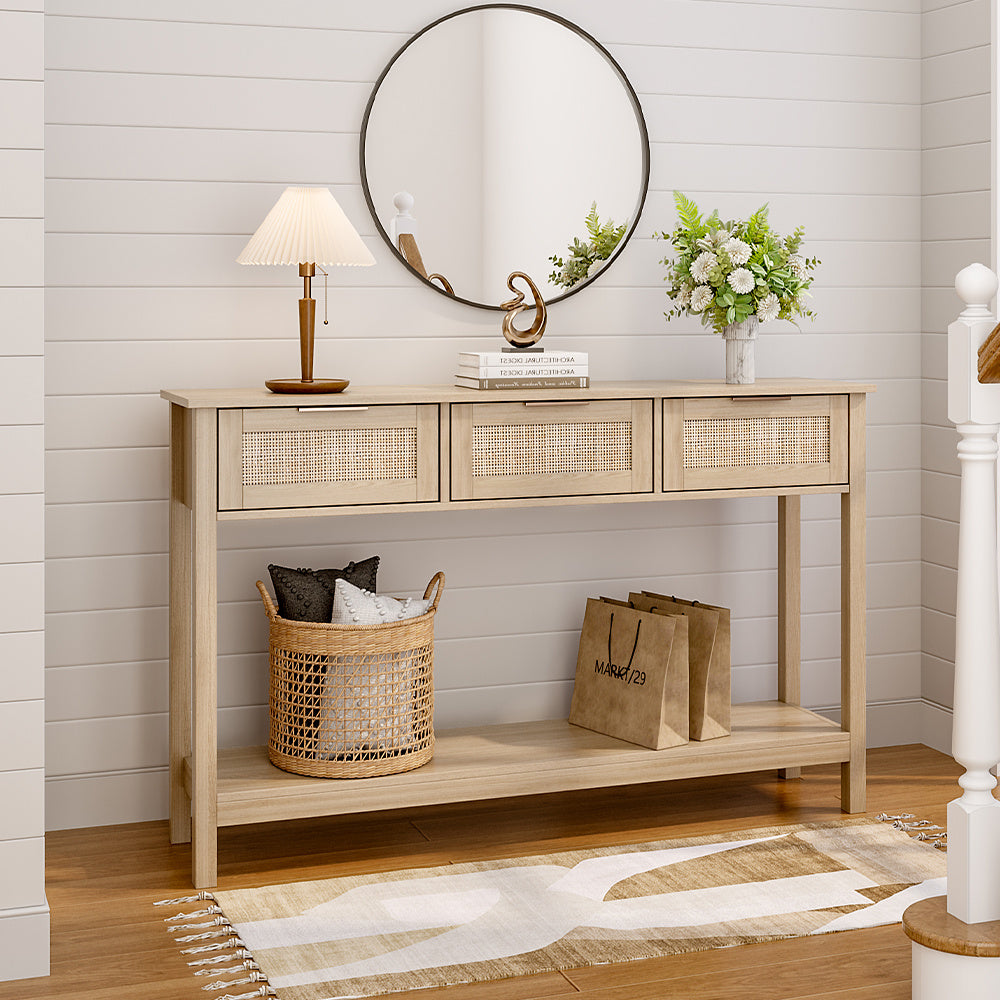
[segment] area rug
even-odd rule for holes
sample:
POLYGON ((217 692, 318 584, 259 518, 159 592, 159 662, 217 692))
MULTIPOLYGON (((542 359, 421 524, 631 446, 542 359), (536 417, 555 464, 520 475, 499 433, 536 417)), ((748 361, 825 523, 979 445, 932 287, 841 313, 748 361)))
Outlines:
POLYGON ((231 997, 277 996, 283 1000, 331 1000, 502 978, 894 923, 913 901, 945 893, 945 855, 887 824, 864 819, 743 831, 739 833, 288 884, 200 895, 209 905, 166 919, 199 976, 215 978, 205 986, 231 997))

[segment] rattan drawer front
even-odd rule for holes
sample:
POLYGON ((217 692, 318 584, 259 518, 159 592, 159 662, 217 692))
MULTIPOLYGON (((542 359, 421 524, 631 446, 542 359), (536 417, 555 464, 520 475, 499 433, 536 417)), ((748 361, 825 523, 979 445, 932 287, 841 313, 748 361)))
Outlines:
POLYGON ((652 400, 604 400, 556 402, 524 400, 510 403, 453 404, 451 408, 451 446, 452 500, 479 500, 647 492, 652 490, 652 400))
POLYGON ((847 396, 820 396, 707 398, 678 400, 666 399, 663 403, 664 449, 664 491, 839 484, 847 482, 847 396))
POLYGON ((267 409, 219 410, 219 503, 222 510, 438 501, 438 405, 345 406, 267 409))

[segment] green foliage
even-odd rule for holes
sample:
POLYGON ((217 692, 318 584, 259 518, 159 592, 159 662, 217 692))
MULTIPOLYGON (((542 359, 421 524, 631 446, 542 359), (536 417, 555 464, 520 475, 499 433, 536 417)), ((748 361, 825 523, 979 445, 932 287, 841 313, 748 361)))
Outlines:
POLYGON ((549 282, 558 287, 570 288, 589 277, 596 262, 607 260, 615 249, 626 231, 626 224, 617 225, 610 219, 602 224, 599 218, 595 201, 585 219, 585 225, 589 238, 585 242, 575 237, 567 249, 567 256, 552 255, 549 259, 556 268, 549 276, 549 282))
POLYGON ((661 260, 666 267, 667 294, 673 302, 665 315, 669 319, 684 315, 699 315, 702 325, 720 333, 728 325, 756 315, 762 323, 776 318, 794 321, 793 317, 815 317, 805 304, 819 259, 801 255, 805 229, 798 227, 785 238, 771 230, 766 203, 744 221, 722 221, 716 210, 705 220, 695 202, 677 190, 673 195, 679 222, 672 232, 654 233, 654 237, 668 241, 675 254, 661 260))
POLYGON ((702 227, 700 213, 695 203, 681 192, 675 191, 674 198, 678 216, 682 226, 689 232, 697 231, 699 235, 703 235, 705 231, 702 227))

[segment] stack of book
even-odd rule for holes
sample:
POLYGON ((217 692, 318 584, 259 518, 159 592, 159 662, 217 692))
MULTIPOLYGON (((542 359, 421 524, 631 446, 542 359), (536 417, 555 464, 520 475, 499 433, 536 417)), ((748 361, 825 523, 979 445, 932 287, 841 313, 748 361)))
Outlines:
POLYGON ((458 353, 459 366, 455 378, 455 385, 475 389, 584 388, 589 386, 588 354, 584 352, 570 352, 535 350, 528 349, 515 352, 502 351, 458 353))

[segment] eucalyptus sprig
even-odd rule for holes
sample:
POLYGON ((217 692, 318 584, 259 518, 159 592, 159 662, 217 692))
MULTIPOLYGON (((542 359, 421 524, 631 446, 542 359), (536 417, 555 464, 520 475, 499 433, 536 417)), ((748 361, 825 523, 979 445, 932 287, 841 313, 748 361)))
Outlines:
POLYGON ((599 218, 595 200, 585 220, 585 225, 589 238, 585 242, 575 237, 567 249, 567 257, 555 255, 548 258, 556 268, 549 276, 549 281, 553 286, 570 288, 594 274, 612 254, 626 231, 626 224, 617 225, 610 219, 602 224, 599 218))
POLYGON ((783 237, 771 230, 766 203, 745 220, 723 221, 716 210, 704 219, 697 205, 681 192, 673 192, 679 222, 672 232, 654 233, 654 238, 668 240, 676 255, 665 257, 667 292, 673 303, 665 315, 667 320, 684 315, 700 315, 702 325, 721 333, 726 326, 756 316, 761 323, 777 319, 794 321, 794 317, 814 318, 814 314, 805 304, 819 259, 801 254, 805 230, 798 226, 791 235, 783 237))

